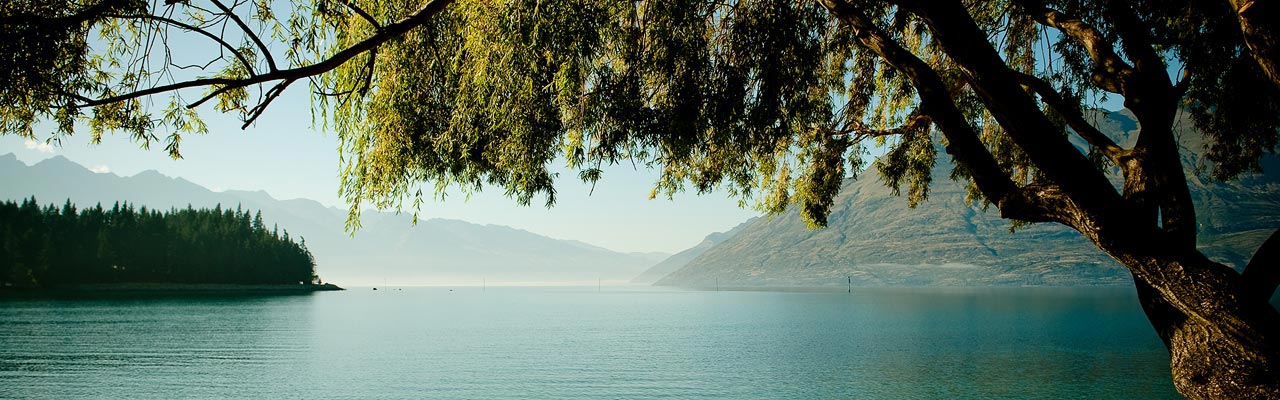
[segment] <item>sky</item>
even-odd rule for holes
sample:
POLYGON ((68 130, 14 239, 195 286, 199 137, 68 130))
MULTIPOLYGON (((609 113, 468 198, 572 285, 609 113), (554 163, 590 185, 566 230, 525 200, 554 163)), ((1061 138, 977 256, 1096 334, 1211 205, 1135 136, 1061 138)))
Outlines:
MULTIPOLYGON (((339 196, 339 154, 336 134, 318 129, 319 123, 313 124, 308 84, 292 84, 249 129, 241 130, 241 122, 233 116, 216 113, 211 102, 197 109, 209 128, 208 135, 183 135, 181 160, 170 159, 160 143, 145 151, 123 134, 105 136, 101 144, 90 145, 88 131, 81 126, 75 137, 63 138, 60 144, 47 144, 10 135, 0 135, 0 155, 12 153, 28 165, 59 154, 92 170, 130 176, 151 169, 168 176, 180 177, 215 191, 232 190, 263 190, 279 200, 305 198, 346 210, 348 205, 339 196)), ((673 202, 664 198, 647 199, 658 173, 626 166, 608 167, 594 189, 578 180, 576 172, 565 170, 557 181, 557 206, 548 210, 538 198, 531 207, 522 207, 503 195, 501 188, 490 189, 466 199, 456 192, 443 202, 428 202, 422 206, 418 219, 439 218, 457 219, 475 223, 504 225, 555 238, 577 240, 617 251, 675 253, 697 245, 707 234, 729 230, 759 213, 738 207, 738 200, 719 192, 701 196, 690 193, 678 194, 673 202)), ((172 33, 170 42, 176 64, 203 63, 209 58, 207 40, 199 35, 172 33)), ((91 36, 91 46, 100 47, 103 42, 91 36)), ((159 96, 154 101, 167 101, 167 97, 159 96)))
MULTIPOLYGON (((345 210, 347 206, 339 196, 339 158, 336 134, 313 128, 306 85, 294 85, 254 125, 242 131, 236 118, 202 107, 201 115, 209 125, 209 135, 184 135, 181 160, 170 159, 161 144, 145 151, 123 134, 105 137, 100 145, 91 145, 85 130, 54 145, 10 135, 0 136, 0 154, 12 153, 29 165, 59 154, 92 170, 131 176, 148 169, 173 177, 180 177, 214 190, 264 190, 277 199, 305 198, 345 210)), ((737 207, 738 200, 719 193, 698 196, 692 193, 677 195, 674 202, 663 198, 648 200, 648 194, 658 174, 654 171, 636 170, 629 165, 609 168, 593 190, 578 180, 576 173, 566 170, 557 181, 557 206, 548 210, 537 199, 531 207, 518 206, 498 189, 486 190, 467 199, 455 194, 442 202, 428 202, 423 206, 418 218, 449 218, 484 224, 504 225, 555 238, 577 240, 617 251, 675 253, 696 245, 709 233, 725 231, 759 213, 737 207)))
MULTIPOLYGON (((152 169, 165 175, 183 178, 213 190, 264 190, 277 199, 309 198, 331 207, 348 208, 338 195, 339 157, 336 134, 314 128, 307 84, 294 84, 254 124, 244 131, 235 117, 218 113, 209 105, 201 106, 201 117, 210 125, 208 135, 184 135, 182 145, 183 159, 173 160, 162 150, 163 143, 146 151, 123 135, 107 136, 100 145, 90 145, 86 130, 53 145, 9 135, 0 135, 0 154, 14 153, 28 165, 59 154, 96 171, 128 176, 152 169)), ((648 200, 648 195, 658 174, 654 171, 636 170, 629 165, 608 168, 594 189, 576 179, 576 173, 565 169, 557 181, 557 204, 552 210, 542 207, 537 199, 531 207, 521 207, 502 195, 502 189, 492 189, 465 199, 456 193, 443 202, 427 202, 422 208, 418 218, 451 218, 475 223, 504 225, 555 238, 577 240, 618 251, 675 253, 696 245, 709 233, 725 231, 759 213, 738 207, 738 200, 717 192, 701 196, 690 193, 679 194, 673 202, 663 198, 648 200)), ((174 53, 176 58, 191 57, 190 62, 207 59, 207 45, 200 36, 173 36, 173 48, 191 51, 174 53)), ((1094 103, 1108 109, 1120 109, 1119 95, 1094 103)))
MULTIPOLYGON (((201 108, 201 116, 209 125, 209 135, 185 135, 182 144, 183 159, 173 160, 163 150, 163 143, 145 151, 125 135, 105 136, 101 144, 91 145, 84 129, 55 145, 8 135, 0 135, 0 154, 13 153, 28 165, 59 154, 92 170, 126 176, 153 169, 165 175, 183 178, 215 191, 232 190, 264 190, 277 199, 309 198, 328 206, 348 209, 339 195, 339 156, 336 134, 313 127, 309 98, 305 85, 295 85, 285 92, 255 124, 242 131, 240 121, 231 115, 221 115, 207 106, 201 108)), ((577 240, 617 251, 675 253, 694 246, 710 233, 726 231, 760 212, 738 207, 738 200, 720 192, 699 196, 693 193, 679 193, 673 201, 663 198, 647 199, 658 173, 625 165, 608 168, 594 189, 578 180, 574 171, 564 170, 557 182, 557 205, 549 210, 537 199, 532 206, 522 207, 503 195, 501 188, 486 190, 467 199, 455 192, 444 201, 425 202, 419 214, 419 219, 448 218, 483 224, 504 225, 555 238, 577 240)), ((1121 109, 1118 95, 1096 103, 1104 109, 1121 109)))

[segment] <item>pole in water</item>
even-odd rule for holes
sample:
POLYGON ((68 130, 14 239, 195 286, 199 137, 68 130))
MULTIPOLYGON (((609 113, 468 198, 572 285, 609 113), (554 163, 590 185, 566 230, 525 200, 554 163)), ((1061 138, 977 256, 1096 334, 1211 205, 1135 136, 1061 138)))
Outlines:
POLYGON ((851 276, 847 276, 848 284, 848 288, 847 293, 851 293, 851 276))

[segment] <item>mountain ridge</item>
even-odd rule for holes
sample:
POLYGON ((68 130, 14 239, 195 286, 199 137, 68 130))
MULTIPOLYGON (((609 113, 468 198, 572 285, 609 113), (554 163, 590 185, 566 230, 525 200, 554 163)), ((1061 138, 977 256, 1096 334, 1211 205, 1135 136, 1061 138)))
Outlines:
POLYGON ((593 283, 600 279, 617 282, 628 280, 655 262, 653 254, 620 252, 582 242, 551 238, 513 227, 436 218, 421 220, 414 226, 406 216, 377 212, 364 212, 360 231, 353 237, 344 230, 347 212, 309 199, 276 199, 264 190, 228 190, 216 192, 179 177, 170 177, 154 170, 143 171, 131 176, 122 176, 113 172, 96 173, 60 154, 28 166, 10 153, 0 156, 0 198, 19 199, 35 196, 41 204, 60 203, 68 199, 82 207, 121 201, 154 208, 213 207, 216 203, 226 207, 242 207, 261 211, 268 225, 277 225, 292 235, 304 237, 317 258, 318 269, 328 280, 349 285, 378 285, 385 281, 401 284, 479 284, 483 280, 491 283, 593 283))
MULTIPOLYGON (((688 263, 657 281, 656 285, 696 287, 725 286, 830 286, 851 284, 861 286, 972 286, 1129 285, 1132 281, 1127 270, 1071 229, 1056 224, 1034 224, 1010 233, 1010 223, 1000 218, 997 212, 964 201, 965 186, 949 179, 951 160, 942 154, 934 168, 929 200, 910 210, 904 199, 893 195, 874 169, 864 172, 862 178, 845 181, 832 207, 827 229, 809 231, 794 208, 784 213, 755 221, 735 236, 707 249, 688 263)), ((1241 269, 1255 250, 1280 224, 1280 169, 1274 155, 1261 160, 1265 171, 1228 182, 1211 181, 1195 173, 1188 173, 1188 183, 1195 197, 1200 225, 1199 249, 1208 257, 1241 269)), ((1100 127, 1126 146, 1136 140, 1138 125, 1126 111, 1096 113, 1100 127)), ((1179 132, 1184 148, 1184 165, 1201 166, 1204 143, 1183 114, 1179 132)))
POLYGON ((632 279, 629 283, 638 284, 652 284, 669 274, 681 268, 700 255, 720 243, 737 235, 747 226, 757 220, 760 217, 753 217, 724 232, 714 232, 708 235, 695 246, 665 258, 632 279))

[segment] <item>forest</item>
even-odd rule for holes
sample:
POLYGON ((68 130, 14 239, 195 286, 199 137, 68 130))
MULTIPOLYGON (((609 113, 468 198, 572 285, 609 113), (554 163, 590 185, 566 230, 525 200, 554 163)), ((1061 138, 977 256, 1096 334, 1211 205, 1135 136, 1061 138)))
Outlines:
POLYGON ((265 225, 260 211, 252 216, 249 210, 222 208, 221 204, 211 209, 175 208, 164 212, 119 202, 106 209, 100 204, 79 210, 68 199, 60 209, 52 204, 42 207, 33 196, 19 203, 4 201, 0 206, 0 288, 51 288, 63 285, 119 283, 310 284, 318 283, 314 259, 301 238, 291 238, 287 231, 265 225))

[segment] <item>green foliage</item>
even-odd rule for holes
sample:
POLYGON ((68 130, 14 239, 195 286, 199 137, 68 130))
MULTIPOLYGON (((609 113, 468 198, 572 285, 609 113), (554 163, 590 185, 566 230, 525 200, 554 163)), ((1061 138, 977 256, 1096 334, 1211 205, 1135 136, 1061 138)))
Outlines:
MULTIPOLYGON (((58 126, 59 133, 70 134, 73 128, 72 123, 81 113, 68 107, 76 101, 74 94, 97 95, 105 90, 103 77, 95 73, 101 66, 101 57, 91 54, 88 35, 95 24, 110 24, 103 12, 132 12, 140 10, 146 3, 139 1, 109 1, 91 6, 72 1, 8 1, 0 6, 0 37, 4 38, 0 43, 0 72, 0 132, 32 138, 36 137, 34 124, 39 120, 52 119, 58 126)), ((103 112, 104 118, 110 112, 103 112)))
POLYGON ((249 211, 222 209, 173 209, 163 213, 118 203, 108 210, 99 205, 79 210, 69 200, 59 209, 51 205, 41 208, 32 197, 19 204, 11 201, 0 203, 0 267, 0 286, 48 286, 64 284, 139 282, 187 283, 290 284, 317 282, 313 259, 305 244, 293 241, 286 232, 282 235, 266 230, 259 213, 250 224, 249 211))
MULTIPOLYGON (((310 78, 316 119, 337 132, 341 145, 341 192, 350 204, 352 228, 365 201, 384 208, 416 208, 424 199, 497 187, 520 204, 554 204, 560 163, 589 183, 602 178, 605 165, 628 163, 661 171, 651 196, 670 196, 687 188, 702 193, 720 188, 770 213, 797 203, 810 223, 821 227, 842 181, 859 173, 872 145, 888 153, 875 164, 897 193, 905 186, 910 205, 926 199, 937 148, 947 146, 925 120, 911 78, 860 43, 852 28, 816 2, 777 0, 656 0, 348 1, 270 2, 263 0, 215 7, 108 0, 92 7, 72 2, 17 2, 0 8, 0 34, 32 39, 0 43, 6 79, 0 79, 0 130, 36 138, 35 121, 56 122, 61 136, 71 134, 77 122, 86 122, 95 142, 106 132, 125 132, 145 147, 158 139, 177 158, 182 134, 207 130, 192 107, 211 99, 213 108, 251 122, 285 86, 207 84, 191 100, 179 89, 160 91, 172 97, 158 119, 150 115, 149 102, 134 98, 79 108, 78 104, 147 89, 163 79, 185 79, 161 59, 168 59, 167 34, 188 33, 222 54, 193 78, 250 79, 285 68, 314 65, 354 47, 434 3, 446 4, 422 24, 310 78), (242 33, 201 38, 195 30, 215 30, 243 25, 242 33)), ((1148 42, 1164 64, 1179 66, 1185 74, 1174 76, 1198 127, 1212 139, 1207 160, 1222 179, 1256 168, 1259 155, 1275 150, 1280 117, 1280 95, 1251 62, 1226 2, 1051 0, 1042 4, 1094 26, 1127 62, 1148 42), (1136 35, 1122 35, 1114 25, 1116 13, 1130 11, 1144 28, 1136 35)), ((1072 108, 1086 109, 1109 94, 1094 78, 1100 67, 1079 40, 1042 25, 1025 5, 1036 1, 963 1, 969 15, 946 16, 977 25, 1010 70, 1032 75, 1056 89, 1072 108)), ((946 54, 923 19, 891 2, 849 1, 897 44, 925 62, 942 80, 950 96, 1005 174, 1021 186, 1045 179, 968 82, 972 77, 946 54)), ((1057 135, 1071 134, 1062 115, 1039 100, 1057 135)), ((952 178, 973 179, 959 162, 952 178)), ((1090 146, 1081 146, 1101 164, 1107 162, 1090 146)), ((970 201, 986 200, 971 186, 970 201)))
MULTIPOLYGON (((669 196, 689 185, 700 193, 723 187, 746 198, 763 188, 758 205, 775 212, 795 198, 819 224, 845 173, 846 158, 855 148, 847 140, 814 134, 835 121, 833 97, 847 68, 842 62, 825 57, 833 43, 833 21, 816 5, 782 1, 754 1, 728 5, 696 1, 620 2, 511 2, 457 2, 422 28, 380 48, 367 100, 339 104, 332 117, 344 147, 343 191, 356 213, 362 200, 374 200, 380 207, 395 206, 421 182, 435 184, 429 191, 441 197, 452 188, 468 193, 491 184, 525 205, 541 195, 548 206, 555 202, 553 165, 560 159, 588 182, 601 178, 601 166, 632 161, 662 171, 652 196, 669 196)), ((341 68, 325 76, 325 83, 335 91, 369 78, 357 68, 341 68)), ((399 14, 384 7, 366 10, 389 19, 399 14)), ((339 33, 336 48, 360 38, 339 33)))

